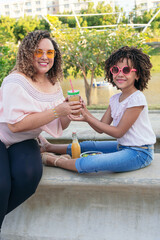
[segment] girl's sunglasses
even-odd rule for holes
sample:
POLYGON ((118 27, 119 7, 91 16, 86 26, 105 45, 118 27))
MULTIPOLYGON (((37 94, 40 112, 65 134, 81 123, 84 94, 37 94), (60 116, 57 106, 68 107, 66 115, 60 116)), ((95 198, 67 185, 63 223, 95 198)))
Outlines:
POLYGON ((133 70, 134 72, 138 70, 134 69, 133 69, 128 66, 124 66, 121 70, 118 66, 115 65, 114 66, 110 68, 110 72, 114 75, 118 75, 121 71, 124 75, 129 75, 133 70))
POLYGON ((43 56, 44 53, 46 53, 46 56, 51 59, 55 57, 56 53, 57 52, 53 49, 52 51, 52 49, 47 51, 43 51, 42 49, 37 49, 36 51, 35 49, 34 56, 39 58, 43 56))

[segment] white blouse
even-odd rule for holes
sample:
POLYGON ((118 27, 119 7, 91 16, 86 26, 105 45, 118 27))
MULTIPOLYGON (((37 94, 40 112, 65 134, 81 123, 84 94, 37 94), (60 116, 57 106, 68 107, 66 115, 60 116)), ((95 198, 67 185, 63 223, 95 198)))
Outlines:
POLYGON ((110 99, 111 115, 113 119, 113 125, 116 126, 118 125, 126 109, 129 108, 139 106, 144 106, 144 107, 138 118, 128 131, 120 138, 117 139, 118 143, 125 146, 138 146, 154 144, 156 141, 156 137, 152 129, 148 114, 148 108, 145 96, 144 95, 141 91, 138 90, 132 94, 120 103, 119 100, 121 93, 116 94, 111 97, 110 99))

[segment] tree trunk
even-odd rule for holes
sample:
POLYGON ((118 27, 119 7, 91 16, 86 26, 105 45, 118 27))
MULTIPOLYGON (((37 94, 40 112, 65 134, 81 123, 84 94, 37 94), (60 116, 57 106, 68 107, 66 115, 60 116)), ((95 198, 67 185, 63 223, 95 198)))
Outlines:
POLYGON ((89 85, 87 79, 84 75, 85 90, 85 94, 87 99, 87 104, 88 106, 91 105, 91 95, 93 82, 94 76, 94 70, 91 75, 91 82, 89 85))

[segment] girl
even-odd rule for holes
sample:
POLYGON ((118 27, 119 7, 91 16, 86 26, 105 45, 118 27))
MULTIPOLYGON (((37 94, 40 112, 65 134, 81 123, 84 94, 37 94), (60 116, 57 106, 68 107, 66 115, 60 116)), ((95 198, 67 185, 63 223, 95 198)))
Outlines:
MULTIPOLYGON (((148 55, 144 54, 141 49, 125 46, 112 53, 110 57, 106 60, 105 65, 106 77, 111 84, 121 90, 121 93, 116 94, 110 98, 110 103, 108 108, 100 121, 90 114, 85 105, 81 112, 81 116, 77 117, 73 115, 70 115, 70 119, 76 121, 85 121, 95 130, 100 133, 105 133, 117 139, 117 141, 87 141, 80 143, 82 152, 93 150, 104 152, 103 154, 84 157, 76 159, 67 159, 63 157, 44 154, 43 159, 46 164, 83 173, 102 171, 122 172, 136 170, 148 166, 153 159, 153 145, 156 141, 156 138, 151 126, 148 115, 148 109, 146 100, 142 91, 147 88, 148 82, 150 78, 150 71, 152 66, 148 55)), ((67 145, 56 145, 48 143, 47 141, 43 139, 44 146, 42 150, 58 153, 67 153, 71 155, 71 144, 67 145)))

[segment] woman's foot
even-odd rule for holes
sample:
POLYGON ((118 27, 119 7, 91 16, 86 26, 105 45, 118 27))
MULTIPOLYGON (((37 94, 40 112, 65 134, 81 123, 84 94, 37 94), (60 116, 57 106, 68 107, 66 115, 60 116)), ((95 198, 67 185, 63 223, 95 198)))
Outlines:
POLYGON ((43 164, 47 166, 50 166, 57 167, 57 164, 58 160, 62 160, 60 159, 66 160, 71 159, 71 156, 67 154, 60 155, 56 155, 52 153, 44 152, 45 153, 41 153, 42 159, 43 164))

